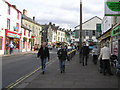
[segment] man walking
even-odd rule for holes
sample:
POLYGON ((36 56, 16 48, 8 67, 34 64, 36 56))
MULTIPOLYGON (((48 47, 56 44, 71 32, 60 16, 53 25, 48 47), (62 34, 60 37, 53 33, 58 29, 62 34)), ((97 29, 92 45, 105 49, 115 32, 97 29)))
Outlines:
POLYGON ((96 45, 95 48, 93 50, 93 63, 96 64, 97 64, 98 54, 98 50, 96 45))
POLYGON ((62 48, 57 52, 59 60, 60 68, 61 73, 64 73, 65 71, 65 61, 67 57, 67 52, 63 44, 62 47, 62 48))
POLYGON ((105 76, 107 71, 109 73, 109 75, 113 75, 111 71, 110 62, 110 51, 108 47, 107 48, 107 43, 106 45, 105 43, 103 48, 101 48, 99 59, 98 57, 99 60, 102 59, 103 67, 103 73, 105 76))
POLYGON ((46 46, 46 42, 43 42, 43 43, 40 49, 39 50, 37 56, 39 60, 39 56, 41 60, 42 70, 43 75, 45 72, 45 68, 47 57, 49 62, 49 56, 50 58, 49 51, 49 50, 46 46))
POLYGON ((82 57, 83 62, 82 60, 83 64, 84 67, 84 62, 87 67, 87 61, 89 53, 89 47, 85 45, 87 44, 84 42, 83 41, 83 46, 80 51, 80 52, 82 56, 82 57))
POLYGON ((12 40, 9 45, 10 51, 10 55, 13 51, 13 46, 14 46, 12 42, 12 40))

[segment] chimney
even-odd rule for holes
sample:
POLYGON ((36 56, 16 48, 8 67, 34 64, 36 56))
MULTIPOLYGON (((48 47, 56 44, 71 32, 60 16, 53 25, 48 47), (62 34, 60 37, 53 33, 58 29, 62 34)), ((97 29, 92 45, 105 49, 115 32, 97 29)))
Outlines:
POLYGON ((16 8, 16 5, 11 5, 15 8, 16 8))
POLYGON ((27 16, 27 10, 24 9, 23 11, 23 15, 27 16))
POLYGON ((52 25, 52 22, 49 22, 49 25, 52 25))
POLYGON ((35 21, 35 16, 33 16, 33 21, 35 21))

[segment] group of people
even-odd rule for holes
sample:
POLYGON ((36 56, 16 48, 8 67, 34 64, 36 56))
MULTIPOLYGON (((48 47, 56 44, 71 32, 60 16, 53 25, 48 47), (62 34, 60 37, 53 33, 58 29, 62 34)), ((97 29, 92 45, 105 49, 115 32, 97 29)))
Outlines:
POLYGON ((101 49, 99 54, 99 52, 97 47, 96 46, 93 50, 93 63, 96 64, 97 64, 98 59, 100 63, 100 73, 103 73, 103 75, 106 75, 107 72, 109 75, 113 75, 112 71, 111 70, 110 60, 111 54, 109 48, 108 49, 106 42, 101 49))
MULTIPOLYGON (((42 74, 46 73, 45 72, 45 68, 47 59, 48 57, 48 62, 50 60, 50 56, 48 47, 46 47, 46 42, 43 42, 43 43, 41 47, 38 52, 37 56, 38 58, 37 57, 38 61, 40 56, 42 68, 42 74)), ((67 50, 66 50, 64 45, 62 45, 61 49, 59 49, 57 53, 58 55, 60 67, 60 72, 63 73, 65 72, 65 61, 67 58, 67 50)))
MULTIPOLYGON (((102 74, 106 75, 106 73, 109 73, 109 75, 113 75, 111 71, 110 62, 110 54, 111 56, 109 48, 108 49, 107 44, 105 44, 103 48, 102 47, 99 54, 98 51, 97 47, 96 46, 93 50, 93 60, 94 64, 97 64, 98 60, 100 61, 100 73, 104 73, 102 74)), ((43 75, 45 72, 45 66, 47 58, 48 58, 48 62, 50 59, 49 49, 46 47, 46 42, 43 42, 42 47, 39 49, 37 57, 38 57, 39 60, 39 56, 41 58, 42 70, 43 75)), ((67 54, 68 50, 66 49, 64 45, 62 45, 60 49, 59 49, 57 53, 58 55, 59 62, 60 68, 60 73, 64 73, 65 71, 65 62, 67 58, 67 54)), ((82 60, 81 61, 84 67, 85 65, 87 66, 88 59, 90 50, 88 46, 87 46, 85 42, 83 42, 83 45, 80 50, 80 55, 82 56, 82 60)))

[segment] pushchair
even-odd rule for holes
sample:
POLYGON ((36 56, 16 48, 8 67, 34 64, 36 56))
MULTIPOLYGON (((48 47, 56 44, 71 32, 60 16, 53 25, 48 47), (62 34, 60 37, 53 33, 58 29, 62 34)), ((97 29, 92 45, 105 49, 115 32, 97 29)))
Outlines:
POLYGON ((110 58, 111 66, 116 67, 118 61, 118 57, 117 56, 113 54, 113 56, 112 54, 110 58))

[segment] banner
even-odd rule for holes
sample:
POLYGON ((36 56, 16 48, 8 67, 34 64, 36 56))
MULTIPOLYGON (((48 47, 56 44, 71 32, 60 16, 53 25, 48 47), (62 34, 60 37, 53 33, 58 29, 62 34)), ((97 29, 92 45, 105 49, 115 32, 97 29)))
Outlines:
POLYGON ((120 1, 118 0, 109 0, 105 1, 105 16, 120 16, 120 1))

